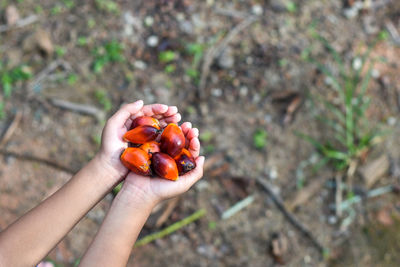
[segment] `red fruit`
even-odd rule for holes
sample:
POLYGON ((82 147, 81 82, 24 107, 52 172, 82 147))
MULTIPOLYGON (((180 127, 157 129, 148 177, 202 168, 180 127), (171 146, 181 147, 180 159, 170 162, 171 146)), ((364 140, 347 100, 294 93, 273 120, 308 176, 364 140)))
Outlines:
POLYGON ((154 154, 153 153, 152 161, 152 165, 153 169, 157 175, 163 178, 174 181, 178 179, 178 171, 177 166, 173 158, 172 158, 168 155, 164 153, 159 152, 154 154))
POLYGON ((148 153, 150 156, 151 157, 153 153, 160 152, 159 143, 155 141, 151 141, 143 144, 139 147, 141 149, 148 153))
POLYGON ((131 147, 129 147, 125 149, 120 158, 124 166, 125 166, 130 170, 140 175, 151 175, 151 170, 150 165, 151 163, 149 154, 147 153, 143 150, 139 148, 131 147))
POLYGON ((159 133, 158 129, 154 127, 145 125, 143 125, 135 128, 125 133, 123 137, 124 140, 136 144, 143 144, 145 143, 156 139, 159 133))
POLYGON ((147 126, 151 126, 159 130, 160 130, 160 124, 158 120, 152 117, 146 116, 142 116, 144 117, 139 117, 134 119, 131 126, 131 129, 133 129, 139 126, 145 125, 147 126))
POLYGON ((187 149, 183 148, 180 154, 177 155, 174 159, 176 163, 178 169, 179 175, 182 175, 190 171, 196 167, 196 163, 191 153, 187 149))
POLYGON ((160 147, 162 152, 166 153, 172 157, 174 157, 178 155, 184 147, 185 145, 185 137, 181 129, 176 124, 170 123, 164 130, 161 136, 161 147, 160 147))

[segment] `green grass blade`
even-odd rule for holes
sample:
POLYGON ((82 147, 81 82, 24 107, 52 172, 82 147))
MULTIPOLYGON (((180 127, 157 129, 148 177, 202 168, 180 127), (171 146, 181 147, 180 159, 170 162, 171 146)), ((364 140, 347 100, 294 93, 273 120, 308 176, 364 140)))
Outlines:
POLYGON ((322 151, 325 156, 330 158, 339 160, 343 160, 347 161, 349 157, 348 158, 348 154, 345 153, 340 151, 329 149, 325 147, 324 147, 322 151))
POLYGON ((317 33, 316 37, 328 50, 332 55, 334 59, 339 66, 340 73, 343 78, 344 76, 345 78, 346 74, 344 67, 344 64, 338 52, 331 46, 329 41, 322 36, 318 34, 317 33))
POLYGON ((325 117, 317 116, 317 120, 321 121, 324 124, 330 127, 336 132, 340 135, 346 136, 345 135, 345 130, 341 124, 335 121, 325 117))
POLYGON ((332 85, 334 88, 339 94, 342 99, 344 97, 342 88, 338 80, 327 67, 312 58, 310 58, 310 62, 314 64, 321 72, 331 79, 332 83, 332 85))
POLYGON ((313 145, 316 149, 321 150, 323 150, 324 147, 323 144, 318 141, 310 136, 306 134, 299 132, 296 131, 295 134, 304 140, 308 142, 313 145))

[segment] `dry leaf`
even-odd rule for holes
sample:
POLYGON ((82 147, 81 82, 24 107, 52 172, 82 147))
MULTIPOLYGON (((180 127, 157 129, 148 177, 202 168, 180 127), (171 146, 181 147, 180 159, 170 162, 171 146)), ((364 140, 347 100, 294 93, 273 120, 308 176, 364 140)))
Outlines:
POLYGON ((53 54, 54 50, 53 42, 51 41, 51 37, 49 33, 45 31, 40 29, 35 33, 35 37, 37 44, 38 48, 42 51, 49 55, 53 54))
POLYGON ((361 168, 360 169, 360 173, 364 179, 367 188, 371 188, 379 179, 388 173, 390 165, 389 159, 387 155, 383 155, 378 158, 372 161, 367 162, 366 165, 361 168))

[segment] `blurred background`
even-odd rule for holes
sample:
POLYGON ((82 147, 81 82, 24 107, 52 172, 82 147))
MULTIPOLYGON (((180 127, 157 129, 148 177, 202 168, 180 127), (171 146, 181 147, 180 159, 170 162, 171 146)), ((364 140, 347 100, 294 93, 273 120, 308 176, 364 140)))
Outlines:
MULTIPOLYGON (((0 160, 0 230, 54 192, 93 157, 98 150, 102 128, 107 118, 124 103, 142 99, 148 104, 158 102, 178 106, 184 120, 199 128, 203 154, 207 157, 205 177, 181 198, 169 200, 156 208, 142 232, 140 238, 178 224, 178 230, 134 249, 128 266, 272 266, 276 264, 291 266, 396 266, 400 261, 400 200, 398 196, 400 177, 400 74, 400 2, 396 0, 264 0, 218 1, 170 0, 154 1, 90 0, 86 1, 66 0, 0 0, 0 160), (189 216, 191 224, 182 223, 189 216)), ((75 266, 95 234, 113 199, 111 192, 88 214, 47 257, 58 266, 75 266)))

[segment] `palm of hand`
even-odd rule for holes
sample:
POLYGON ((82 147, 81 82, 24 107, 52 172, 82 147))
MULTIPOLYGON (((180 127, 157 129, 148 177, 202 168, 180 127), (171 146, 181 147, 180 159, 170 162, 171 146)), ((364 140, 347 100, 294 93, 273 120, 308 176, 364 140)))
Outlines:
MULTIPOLYGON (((144 106, 142 101, 138 101, 124 106, 108 120, 103 132, 102 139, 101 156, 106 159, 105 163, 109 165, 115 172, 119 180, 125 177, 129 171, 120 161, 120 156, 123 150, 127 147, 127 143, 123 139, 123 135, 129 130, 133 120, 137 117, 144 116, 151 116, 157 118, 163 127, 169 123, 178 123, 181 118, 176 107, 169 107, 165 105, 159 104, 148 105, 144 106)), ((189 141, 189 150, 195 158, 198 167, 180 178, 178 182, 173 182, 157 178, 151 178, 131 173, 126 178, 125 184, 141 191, 158 199, 163 199, 168 198, 185 191, 202 176, 204 157, 199 157, 200 145, 198 138, 198 130, 195 128, 192 129, 191 123, 186 122, 181 125, 182 130, 189 141)))
POLYGON ((167 105, 157 104, 143 106, 143 101, 137 101, 133 103, 125 105, 108 120, 102 134, 102 144, 100 156, 105 159, 104 162, 112 168, 119 180, 127 175, 128 170, 120 161, 120 155, 127 146, 127 144, 123 139, 123 135, 129 130, 134 119, 141 116, 152 116, 158 119, 163 126, 171 122, 175 123, 179 122, 181 117, 176 107, 168 107, 167 105))
POLYGON ((178 178, 178 180, 174 182, 159 178, 150 178, 147 176, 143 176, 130 172, 126 178, 125 182, 126 186, 133 187, 135 192, 142 192, 157 200, 160 200, 173 197, 186 191, 198 180, 202 177, 204 160, 204 157, 199 157, 200 145, 198 138, 198 130, 195 128, 191 128, 191 123, 186 122, 181 125, 182 130, 189 142, 189 150, 196 160, 196 168, 188 173, 178 178))

